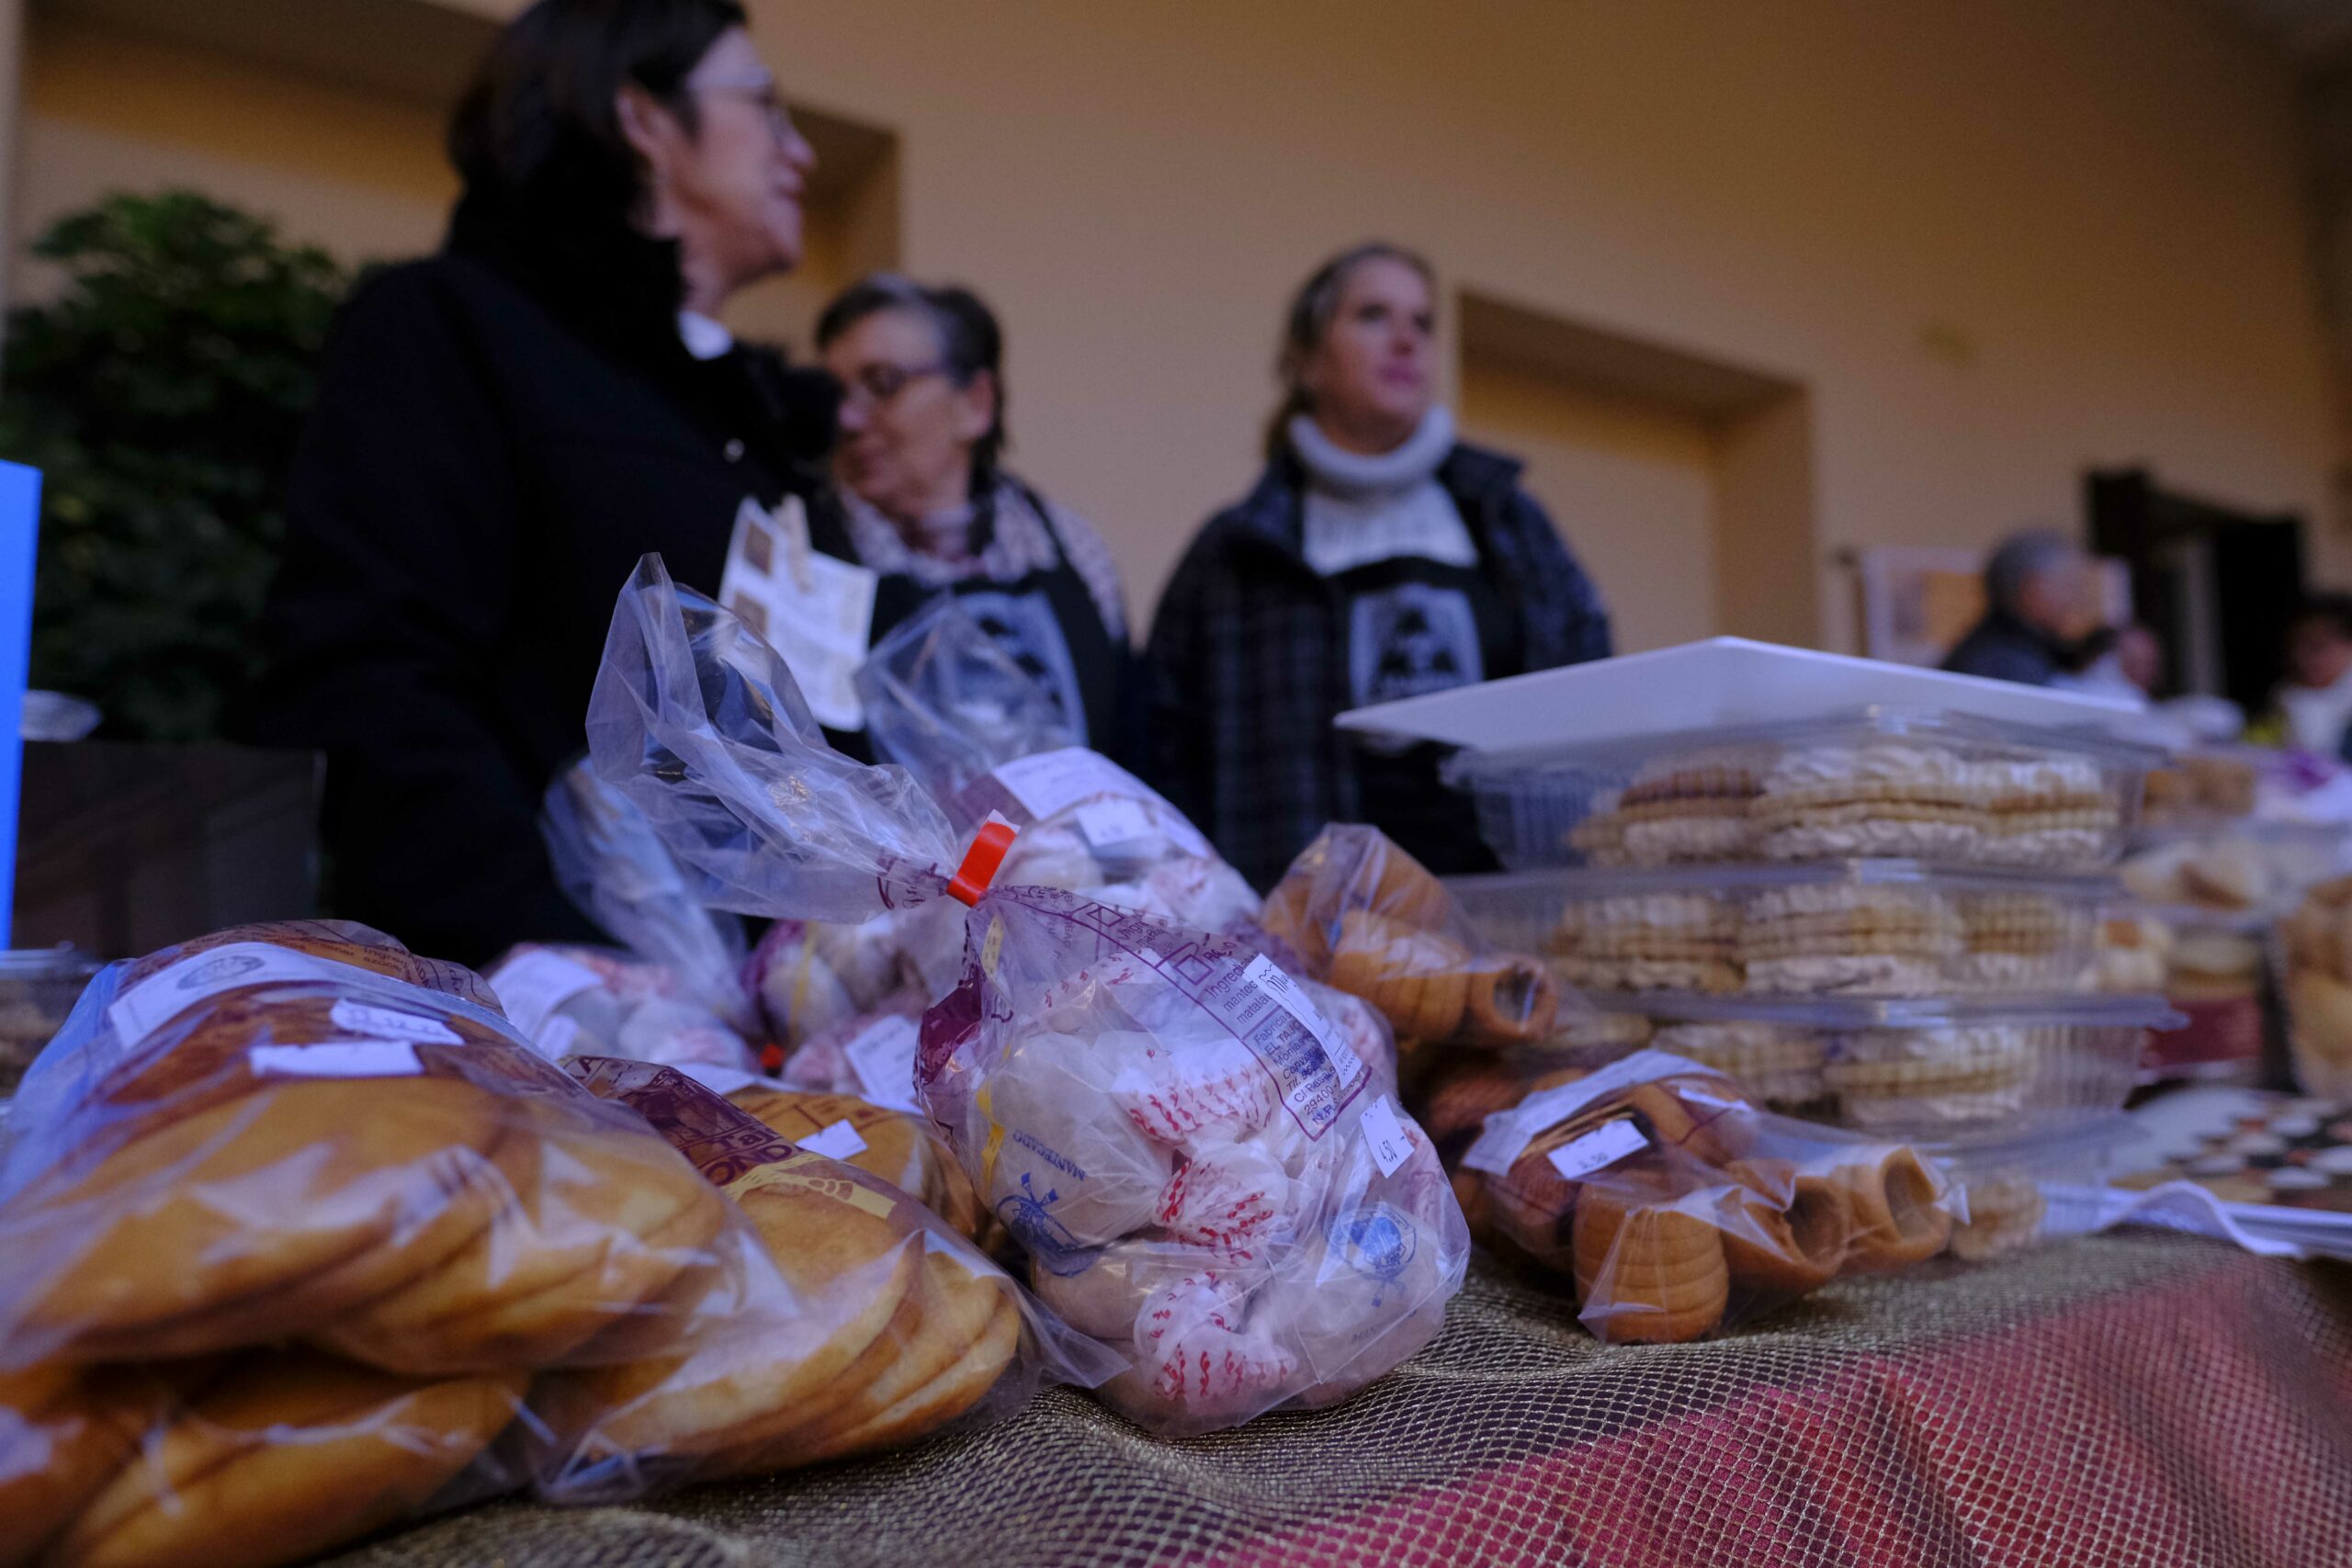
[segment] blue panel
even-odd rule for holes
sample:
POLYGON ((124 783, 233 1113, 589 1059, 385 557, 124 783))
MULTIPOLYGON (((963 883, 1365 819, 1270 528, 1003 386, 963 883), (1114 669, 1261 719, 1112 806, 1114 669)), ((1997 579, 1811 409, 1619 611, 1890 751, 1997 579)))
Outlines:
POLYGON ((16 868, 22 754, 21 730, 23 698, 28 677, 29 647, 41 478, 38 469, 0 461, 0 949, 9 945, 16 868))

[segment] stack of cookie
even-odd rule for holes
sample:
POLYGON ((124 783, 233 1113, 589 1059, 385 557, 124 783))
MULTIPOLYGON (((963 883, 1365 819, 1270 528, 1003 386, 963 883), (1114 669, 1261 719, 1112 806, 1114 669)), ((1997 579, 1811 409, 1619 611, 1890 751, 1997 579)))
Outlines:
POLYGON ((2133 827, 2141 775, 2155 754, 2103 740, 1962 718, 1871 714, 1595 745, 1547 755, 1456 759, 1451 776, 1481 795, 1481 820, 1512 875, 1454 880, 1449 889, 1494 941, 1544 952, 1560 980, 1602 1011, 1650 1019, 1653 1046, 1724 1072, 1771 1110, 1945 1150, 2035 1134, 2065 1142, 2121 1105, 2149 1027, 2172 1020, 2159 997, 2100 990, 2099 932, 2119 891, 2109 871, 2133 827), (1548 844, 1514 829, 1545 821, 1547 805, 1576 818, 1548 844))

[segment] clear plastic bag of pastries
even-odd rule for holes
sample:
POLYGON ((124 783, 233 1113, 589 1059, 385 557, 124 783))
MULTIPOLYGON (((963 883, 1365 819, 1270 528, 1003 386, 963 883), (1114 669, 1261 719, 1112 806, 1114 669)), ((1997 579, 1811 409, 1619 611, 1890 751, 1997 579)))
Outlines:
POLYGON ((1499 1049, 1542 1040, 1555 1031, 1564 1001, 1546 965, 1536 957, 1497 951, 1478 932, 1436 878, 1376 829, 1359 824, 1332 824, 1299 854, 1267 900, 1262 924, 1295 953, 1306 974, 1374 1007, 1393 1031, 1402 1053, 1440 1043, 1499 1049))
POLYGON ((1085 744, 1044 683, 1021 668, 956 596, 941 595, 876 644, 855 681, 879 757, 904 767, 963 832, 998 813, 1022 831, 1002 869, 1003 882, 1089 893, 1101 902, 1214 931, 1259 914, 1258 896, 1181 811, 1138 778, 1085 744))
POLYGON ((805 1145, 876 1176, 920 1201, 952 1229, 967 1239, 980 1240, 985 1218, 974 1189, 945 1141, 922 1119, 848 1095, 798 1091, 762 1080, 729 1089, 725 1098, 795 1145, 805 1145))
POLYGON ((901 1445, 947 1427, 1011 1416, 1044 1381, 1096 1384, 1118 1369, 1102 1347, 1040 1312, 1007 1274, 905 1191, 859 1168, 794 1145, 759 1119, 675 1070, 616 1059, 575 1061, 571 1069, 595 1094, 625 1105, 647 1121, 741 1211, 775 1272, 776 1301, 753 1300, 731 1326, 688 1303, 677 1310, 712 1325, 699 1337, 664 1341, 642 1359, 548 1372, 535 1389, 531 1448, 541 1495, 561 1502, 611 1502, 683 1484, 788 1468, 901 1445))
POLYGON ((922 1019, 916 1077, 923 1111, 947 1138, 985 1209, 1009 1229, 1046 1305, 1090 1325, 1122 1367, 1102 1393, 1142 1426, 1171 1433, 1229 1427, 1278 1405, 1330 1404, 1381 1375, 1434 1336, 1466 1267, 1467 1233, 1430 1142, 1395 1105, 1392 1084, 1256 936, 1212 934, 1060 889, 1003 885, 995 865, 1017 841, 1009 824, 983 824, 968 848, 945 814, 901 768, 860 766, 829 750, 779 659, 718 605, 673 587, 650 557, 621 597, 592 706, 589 738, 598 771, 638 800, 681 859, 711 879, 718 901, 751 912, 853 922, 952 897, 965 905, 962 978, 922 1019))
POLYGON ((305 1556, 398 1518, 517 1484, 500 1436, 528 1425, 524 1392, 544 1368, 610 1360, 711 1332, 780 1293, 742 1216, 639 1117, 594 1096, 528 1048, 471 972, 416 956, 364 927, 316 922, 232 929, 102 971, 28 1077, 0 1190, 0 1564, 268 1564, 305 1556))
POLYGON ((746 1284, 726 1234, 741 1224, 699 1176, 635 1117, 594 1099, 523 1042, 468 972, 416 959, 374 932, 304 925, 237 929, 102 972, 27 1079, 24 1128, 0 1177, 0 1246, 13 1265, 0 1279, 0 1368, 187 1357, 295 1340, 401 1375, 427 1377, 541 1367, 596 1354, 605 1332, 624 1322, 641 1333, 681 1273, 715 1273, 739 1292, 746 1284))
POLYGON ((1455 1080, 1438 1085, 1431 1117, 1451 1147, 1474 1119, 1479 1130, 1462 1151, 1454 1178, 1480 1241, 1573 1289, 1584 1325, 1606 1342, 1668 1343, 1703 1337, 1789 1302, 1840 1276, 1905 1268, 1942 1252, 1966 1213, 1961 1191, 1934 1163, 1913 1150, 1756 1111, 1729 1079, 1693 1061, 1646 1049, 1593 1072, 1556 1066, 1522 1076, 1515 1092, 1491 1065, 1468 1058, 1455 1080))
POLYGON ((519 1370, 421 1378, 397 1375, 306 1349, 277 1348, 150 1365, 74 1368, 54 1363, 0 1375, 0 1565, 52 1568, 267 1568, 298 1561, 393 1522, 509 1490, 519 1475, 494 1440, 515 1427, 530 1374, 519 1370))

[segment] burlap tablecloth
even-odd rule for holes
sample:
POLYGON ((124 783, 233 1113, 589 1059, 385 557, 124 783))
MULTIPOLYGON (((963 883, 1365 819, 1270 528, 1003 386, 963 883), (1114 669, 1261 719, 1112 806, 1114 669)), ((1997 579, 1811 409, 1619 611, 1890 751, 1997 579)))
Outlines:
POLYGON ((1764 1565, 2352 1564, 2352 1270, 2258 1260, 2213 1244, 2140 1234, 2075 1241, 1978 1269, 1941 1262, 1900 1279, 1845 1283, 1720 1343, 1657 1348, 1599 1347, 1551 1300, 1478 1264, 1439 1342, 1345 1407, 1187 1442, 1154 1441, 1067 1390, 1046 1395, 1020 1420, 898 1456, 703 1490, 642 1507, 565 1511, 508 1502, 432 1521, 337 1558, 345 1568, 717 1568, 723 1564, 1450 1564, 1475 1562, 1764 1565))

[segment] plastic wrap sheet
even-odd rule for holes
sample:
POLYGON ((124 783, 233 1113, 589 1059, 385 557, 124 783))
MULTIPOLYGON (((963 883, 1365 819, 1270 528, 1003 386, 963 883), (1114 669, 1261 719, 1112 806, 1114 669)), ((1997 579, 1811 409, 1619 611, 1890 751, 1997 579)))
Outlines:
POLYGON ((1939 1262, 1904 1275, 1841 1280, 1734 1338, 1676 1348, 1599 1345, 1551 1298, 1478 1262, 1433 1347, 1349 1405, 1171 1445, 1145 1438, 1068 1391, 1043 1395, 1026 1416, 992 1431, 865 1463, 694 1493, 651 1508, 571 1512, 503 1505, 432 1524, 335 1561, 338 1568, 613 1568, 650 1561, 694 1568, 756 1562, 894 1564, 934 1560, 946 1539, 963 1562, 1108 1564, 1742 1563, 1758 1568, 1863 1568, 2303 1564, 2352 1561, 2352 1275, 2251 1258, 2213 1243, 2130 1234, 2059 1244, 1980 1269, 1939 1262))

